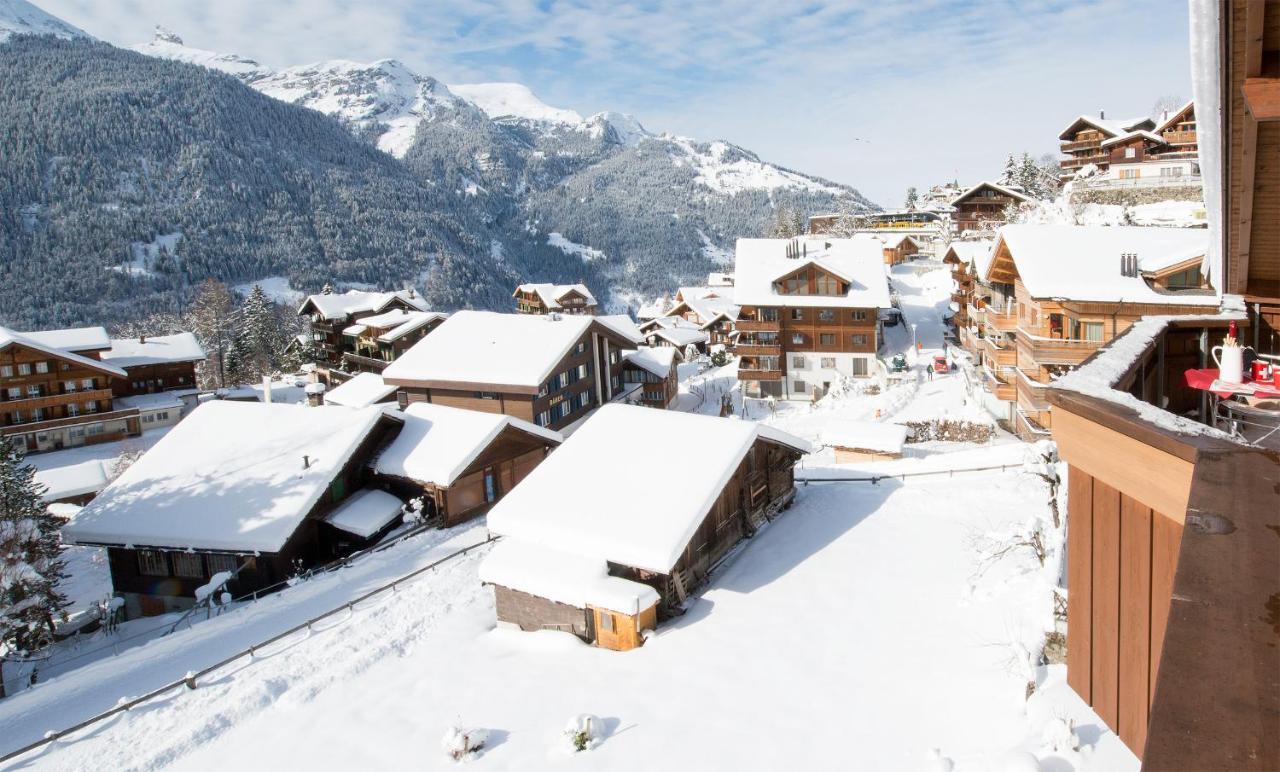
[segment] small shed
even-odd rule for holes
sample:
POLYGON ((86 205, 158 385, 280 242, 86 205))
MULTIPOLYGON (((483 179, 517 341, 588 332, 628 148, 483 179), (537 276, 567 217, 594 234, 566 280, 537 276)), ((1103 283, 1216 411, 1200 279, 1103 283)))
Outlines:
POLYGON ((428 516, 440 516, 443 526, 451 526, 482 514, 533 471, 563 439, 560 433, 508 415, 455 408, 433 403, 417 402, 395 415, 405 423, 400 433, 379 455, 374 466, 375 473, 383 483, 405 498, 421 497, 428 516))
POLYGON ((902 457, 902 451, 908 435, 907 427, 896 424, 866 421, 836 420, 827 423, 821 431, 821 442, 834 450, 836 463, 850 463, 898 459, 902 457))

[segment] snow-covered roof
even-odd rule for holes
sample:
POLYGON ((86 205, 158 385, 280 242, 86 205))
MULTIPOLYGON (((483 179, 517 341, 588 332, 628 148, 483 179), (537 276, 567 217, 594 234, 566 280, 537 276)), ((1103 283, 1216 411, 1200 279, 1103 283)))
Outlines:
POLYGON ((657 603, 660 599, 659 593, 647 584, 609 575, 606 561, 515 539, 507 538, 498 543, 479 566, 479 577, 482 582, 492 583, 579 608, 598 607, 633 616, 657 603))
POLYGON ((383 412, 375 407, 360 409, 312 408, 296 405, 217 401, 206 402, 173 428, 86 507, 74 523, 63 529, 63 538, 72 543, 271 552, 279 551, 330 486, 362 442, 382 418, 383 412))
POLYGON ((391 343, 429 323, 447 318, 448 314, 439 312, 411 311, 406 311, 402 309, 393 310, 374 316, 364 318, 360 321, 369 328, 391 328, 377 338, 379 342, 391 343))
POLYGON ((561 361, 594 323, 594 318, 586 315, 534 315, 465 310, 456 312, 429 335, 416 343, 383 371, 385 381, 399 386, 425 382, 446 382, 518 387, 535 390, 550 376, 561 361))
POLYGON ((667 328, 656 328, 650 334, 667 341, 674 345, 680 347, 706 342, 710 339, 707 334, 700 329, 695 327, 674 326, 667 328))
POLYGON ((346 293, 318 294, 309 295, 299 308, 299 313, 305 313, 309 307, 326 319, 340 319, 352 314, 383 311, 397 298, 418 310, 426 310, 426 302, 411 289, 390 292, 376 292, 357 290, 350 290, 346 293))
POLYGON ((880 237, 884 244, 885 248, 894 249, 900 247, 903 243, 908 241, 917 248, 921 245, 915 238, 908 234, 900 233, 886 233, 880 237))
POLYGON ((1162 145, 1167 144, 1166 140, 1162 137, 1150 131, 1144 130, 1134 130, 1102 141, 1099 146, 1106 147, 1117 144, 1121 144, 1140 137, 1162 145))
POLYGON ((967 189, 958 195, 951 201, 951 205, 954 206, 970 196, 981 188, 988 187, 1012 198, 1027 202, 1032 201, 1032 198, 1020 191, 1012 188, 988 181, 984 181, 976 184, 967 189))
POLYGON ((644 340, 644 336, 631 318, 623 313, 616 315, 600 315, 595 317, 597 321, 609 328, 619 335, 635 343, 639 343, 644 340))
POLYGON ((25 334, 14 331, 4 327, 0 327, 0 351, 11 345, 19 345, 99 371, 122 377, 127 377, 126 372, 119 367, 41 342, 25 334))
POLYGON ((441 487, 450 486, 504 429, 513 428, 558 445, 564 439, 559 433, 508 415, 455 408, 431 403, 417 402, 408 406, 402 415, 404 426, 392 443, 380 454, 374 467, 377 473, 441 487))
POLYGON ((675 360, 676 350, 672 347, 643 347, 633 351, 624 352, 624 359, 647 371, 664 378, 670 375, 671 368, 675 360))
POLYGON ((670 570, 755 441, 763 436, 807 453, 809 443, 753 422, 610 403, 599 408, 578 430, 489 511, 488 522, 490 532, 590 558, 663 573, 670 570), (654 497, 635 493, 653 490, 654 480, 662 480, 662 487, 679 494, 654 497), (671 452, 687 444, 697 445, 698 453, 671 452))
POLYGON ((952 241, 948 248, 948 252, 954 252, 958 261, 967 266, 973 266, 978 275, 984 275, 988 263, 993 241, 984 239, 973 241, 952 241))
POLYGON ((356 337, 361 335, 368 329, 366 325, 362 323, 357 323, 345 327, 342 331, 342 335, 356 337))
POLYGON ((135 408, 143 412, 155 411, 169 409, 181 409, 184 403, 178 394, 171 391, 164 391, 152 394, 143 394, 114 398, 113 405, 122 408, 135 408))
POLYGON ((36 481, 47 488, 43 496, 44 501, 54 501, 98 492, 107 486, 107 475, 102 460, 94 459, 79 463, 39 470, 35 474, 36 481))
POLYGON ((110 350, 101 354, 102 360, 123 368, 147 365, 203 361, 208 357, 193 333, 186 332, 176 334, 141 338, 113 339, 109 340, 110 350))
POLYGON ((342 531, 367 539, 383 529, 402 513, 403 504, 399 499, 387 492, 376 489, 364 489, 352 495, 324 518, 325 522, 342 531))
MULTIPOLYGON (((740 307, 734 303, 732 298, 721 296, 709 297, 705 296, 692 298, 686 296, 680 305, 684 305, 698 315, 702 322, 704 327, 719 319, 736 320, 740 312, 740 307)), ((676 312, 681 306, 677 305, 669 313, 676 312)))
POLYGON ((787 246, 792 239, 738 239, 736 247, 734 302, 739 305, 881 308, 890 306, 890 296, 885 274, 882 243, 871 239, 836 239, 817 237, 798 239, 806 256, 801 258, 787 258, 787 246), (774 292, 774 282, 810 263, 820 269, 847 279, 850 288, 845 295, 837 297, 814 295, 784 295, 774 292))
POLYGON ((822 443, 835 447, 891 453, 901 453, 907 434, 907 428, 901 425, 881 422, 834 419, 824 422, 820 435, 822 443))
POLYGON ((396 391, 396 386, 385 384, 381 375, 375 373, 363 372, 356 375, 349 380, 324 393, 324 404, 360 408, 376 404, 382 402, 396 391))
POLYGON ((1164 131, 1177 123, 1182 115, 1194 107, 1194 99, 1187 102, 1175 111, 1169 113, 1167 118, 1154 127, 1153 131, 1159 133, 1164 131))
POLYGON ((1081 123, 1086 124, 1110 136, 1115 136, 1133 129, 1145 123, 1155 124, 1149 117, 1117 119, 1105 119, 1081 114, 1059 133, 1058 139, 1065 140, 1070 138, 1081 123))
POLYGON ((37 331, 21 333, 27 337, 49 347, 75 352, 102 350, 110 348, 112 343, 105 329, 100 326, 37 331))
POLYGON ((561 299, 571 292, 577 292, 586 298, 585 302, 587 306, 597 305, 597 301, 588 288, 583 284, 524 283, 518 286, 517 292, 537 294, 543 303, 550 309, 562 309, 561 299))
MULTIPOLYGON (((1078 301, 1115 302, 1216 306, 1220 300, 1214 295, 1157 291, 1140 276, 1124 276, 1121 272, 1121 254, 1137 253, 1139 272, 1157 271, 1204 255, 1208 247, 1209 233, 1204 229, 1127 226, 1006 225, 998 233, 992 255, 1000 254, 1002 245, 1012 258, 1022 283, 1033 298, 1061 298, 1078 301)), ((980 276, 987 281, 989 269, 980 276)))

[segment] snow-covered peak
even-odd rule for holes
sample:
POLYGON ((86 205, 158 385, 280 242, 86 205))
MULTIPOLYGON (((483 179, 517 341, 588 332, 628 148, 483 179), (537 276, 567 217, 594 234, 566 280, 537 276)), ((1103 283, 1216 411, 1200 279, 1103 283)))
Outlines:
POLYGON ((24 0, 0 0, 0 44, 15 35, 52 35, 62 38, 90 38, 88 34, 29 3, 24 0))
POLYGON ((637 145, 644 139, 652 136, 635 117, 629 114, 613 111, 604 111, 593 115, 586 120, 593 130, 602 130, 606 125, 612 128, 620 143, 628 147, 633 147, 637 145))
POLYGON ((572 110, 552 107, 544 103, 527 87, 520 83, 494 83, 462 84, 449 86, 453 92, 476 105, 491 118, 512 117, 541 122, 575 125, 583 123, 582 115, 572 110))
POLYGON ((798 189, 841 195, 849 192, 832 183, 783 168, 763 161, 754 153, 738 146, 719 140, 705 143, 664 133, 660 139, 669 145, 672 162, 677 166, 689 165, 696 173, 696 181, 714 192, 731 195, 748 190, 770 190, 782 188, 798 189))
POLYGON ((148 43, 131 46, 131 50, 150 56, 193 64, 228 73, 250 84, 272 74, 272 70, 251 59, 234 54, 226 54, 188 46, 178 34, 160 25, 156 25, 153 39, 148 43))

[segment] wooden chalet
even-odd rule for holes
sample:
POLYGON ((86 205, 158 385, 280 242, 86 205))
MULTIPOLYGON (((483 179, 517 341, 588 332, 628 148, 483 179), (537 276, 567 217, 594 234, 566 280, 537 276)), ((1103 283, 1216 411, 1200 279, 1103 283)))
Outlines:
POLYGON ((623 384, 637 386, 637 393, 631 398, 634 403, 661 409, 672 407, 678 397, 677 353, 674 347, 644 347, 624 353, 623 374, 623 384))
POLYGON ((498 622, 528 630, 560 630, 605 648, 624 650, 642 645, 644 632, 679 612, 683 603, 708 581, 711 571, 735 546, 793 500, 793 464, 809 448, 806 442, 757 423, 611 404, 601 409, 489 513, 489 530, 504 537, 481 565, 481 580, 494 588, 498 622), (698 453, 671 452, 687 443, 697 443, 698 453), (679 490, 680 496, 663 495, 660 490, 679 490), (637 457, 646 459, 642 465, 626 461, 637 457))
POLYGON ((33 453, 112 441, 141 434, 141 424, 138 408, 117 406, 113 383, 128 378, 124 369, 100 360, 100 354, 110 348, 110 341, 102 328, 21 333, 0 327, 0 434, 15 439, 26 452, 33 453))
POLYGON ((343 349, 341 367, 346 374, 366 373, 381 373, 387 366, 443 322, 448 315, 440 312, 412 311, 397 308, 380 314, 364 317, 342 330, 343 349))
POLYGON ((748 397, 812 399, 821 396, 842 378, 871 376, 876 372, 880 335, 879 310, 891 307, 881 242, 871 239, 741 239, 737 242, 735 300, 741 305, 733 351, 739 358, 738 376, 748 397))
POLYGON ((942 261, 950 267, 954 285, 951 297, 952 320, 962 347, 971 354, 976 354, 981 343, 982 333, 983 311, 988 295, 982 291, 978 276, 985 274, 992 244, 989 240, 954 241, 949 244, 942 261))
POLYGON ((1104 112, 1095 117, 1084 115, 1078 117, 1059 133, 1060 149, 1063 156, 1060 162, 1063 178, 1070 179, 1082 168, 1091 164, 1104 171, 1108 168, 1111 156, 1109 150, 1103 147, 1103 142, 1136 131, 1150 131, 1155 128, 1155 121, 1147 117, 1123 119, 1107 119, 1104 112))
POLYGON ((990 182, 981 182, 967 189, 951 201, 953 223, 957 234, 991 232, 1004 225, 1007 219, 1006 214, 1008 207, 1033 200, 1020 190, 990 182))
POLYGON ((1203 261, 1208 245, 1207 232, 1201 229, 1111 226, 1013 225, 1000 230, 982 280, 984 289, 983 330, 977 360, 982 374, 985 405, 996 417, 1007 422, 1024 440, 1047 436, 1052 423, 1045 390, 1054 379, 1067 372, 1145 315, 1199 313, 1218 306, 1217 294, 1197 281, 1186 287, 1168 284, 1173 271, 1187 277, 1188 267, 1203 261), (1164 275, 1163 285, 1153 277, 1164 275))
POLYGON ((695 326, 707 335, 706 345, 720 345, 729 343, 740 308, 733 301, 733 287, 729 286, 682 287, 677 290, 672 307, 664 316, 681 318, 695 326))
POLYGON ((598 303, 588 288, 583 284, 526 283, 518 286, 512 295, 516 299, 517 312, 529 314, 546 314, 553 313, 594 315, 598 313, 598 303))
MULTIPOLYGON (((319 374, 326 382, 332 369, 340 381, 349 374, 344 370, 344 355, 349 353, 359 357, 364 356, 356 352, 356 336, 346 337, 344 331, 356 324, 358 320, 395 310, 408 311, 426 311, 426 305, 413 288, 392 292, 372 292, 353 290, 343 293, 314 294, 307 297, 298 309, 298 313, 309 317, 311 330, 311 347, 318 355, 319 374)), ((376 370, 382 359, 370 358, 369 367, 376 370)))
POLYGON ((907 234, 891 234, 887 233, 879 237, 883 244, 885 264, 890 266, 899 264, 908 260, 911 256, 919 253, 920 246, 916 239, 907 234))
POLYGON ((592 410, 616 398, 623 390, 623 354, 642 341, 630 320, 584 315, 535 315, 460 310, 383 371, 384 382, 397 387, 397 398, 402 409, 418 401, 514 416, 544 428, 559 430, 585 417, 592 410))
POLYGON ((110 348, 100 353, 101 360, 125 370, 128 377, 113 381, 112 388, 115 396, 124 397, 173 391, 192 392, 197 390, 195 367, 207 359, 207 355, 192 332, 185 332, 176 334, 111 340, 110 348))
POLYGON ((483 514, 534 470, 564 439, 560 434, 508 415, 481 412, 419 402, 408 406, 401 416, 405 426, 399 434, 378 456, 374 468, 380 483, 403 499, 421 498, 427 518, 438 518, 442 526, 449 527, 483 514))
POLYGON ((362 409, 312 408, 297 405, 211 401, 198 407, 90 502, 62 532, 65 542, 107 548, 114 592, 124 599, 129 618, 188 608, 195 603, 195 590, 221 571, 235 572, 227 591, 237 596, 277 586, 302 568, 328 562, 368 543, 396 523, 401 515, 398 500, 393 507, 389 495, 356 497, 367 485, 372 459, 400 426, 376 406, 362 409))

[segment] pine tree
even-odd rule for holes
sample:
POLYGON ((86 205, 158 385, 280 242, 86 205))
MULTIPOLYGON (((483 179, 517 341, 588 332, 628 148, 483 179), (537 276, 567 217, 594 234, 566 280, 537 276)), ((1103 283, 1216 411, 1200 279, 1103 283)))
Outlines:
POLYGON ((909 210, 915 209, 918 203, 918 194, 917 190, 913 185, 907 189, 905 204, 905 208, 909 210))
POLYGON ((797 235, 796 225, 798 214, 794 213, 787 207, 779 207, 776 211, 774 224, 769 235, 774 238, 791 238, 797 235))
MULTIPOLYGON (((55 621, 65 618, 63 611, 69 601, 58 590, 59 581, 65 576, 61 555, 60 522, 49 513, 42 499, 45 488, 35 481, 35 469, 24 462, 22 455, 12 440, 0 436, 0 657, 7 651, 26 655, 52 643, 55 621)), ((3 692, 0 678, 0 697, 3 692)))
POLYGON ((1013 185, 1018 184, 1019 172, 1018 166, 1013 154, 1011 152, 1007 157, 1005 165, 1001 177, 1001 184, 1006 185, 1013 185))
POLYGON ((240 310, 240 323, 236 338, 240 345, 237 356, 241 358, 239 364, 248 379, 256 380, 275 371, 281 364, 285 342, 275 307, 261 287, 255 284, 240 310))
POLYGON ((320 294, 326 295, 330 295, 334 294, 334 286, 330 283, 326 282, 323 286, 320 294))

